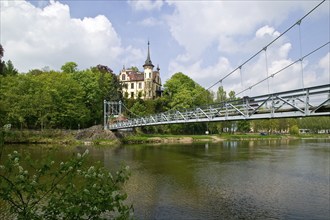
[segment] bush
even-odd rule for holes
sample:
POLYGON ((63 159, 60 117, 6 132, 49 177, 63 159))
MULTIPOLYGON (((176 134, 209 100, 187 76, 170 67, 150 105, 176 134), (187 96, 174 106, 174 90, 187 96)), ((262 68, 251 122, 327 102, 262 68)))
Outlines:
POLYGON ((66 162, 56 163, 48 158, 43 162, 36 163, 27 157, 23 161, 21 156, 16 150, 13 153, 8 155, 8 159, 4 164, 0 166, 0 198, 8 203, 10 207, 10 212, 18 219, 103 219, 107 218, 118 219, 129 219, 133 212, 133 207, 123 204, 128 195, 122 192, 122 186, 128 179, 129 174, 127 167, 121 169, 113 175, 101 167, 92 166, 88 167, 84 165, 88 151, 66 162))
POLYGON ((291 135, 298 135, 299 133, 299 129, 297 125, 294 125, 290 127, 289 132, 291 135))

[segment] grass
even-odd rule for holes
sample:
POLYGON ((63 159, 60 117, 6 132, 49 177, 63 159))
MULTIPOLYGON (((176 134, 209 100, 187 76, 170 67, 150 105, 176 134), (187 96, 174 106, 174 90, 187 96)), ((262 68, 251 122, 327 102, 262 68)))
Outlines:
POLYGON ((192 138, 193 142, 208 142, 217 138, 227 140, 244 140, 267 139, 279 139, 288 138, 292 139, 297 138, 295 139, 304 138, 330 138, 330 134, 317 134, 305 135, 307 134, 301 135, 279 134, 274 134, 260 135, 259 133, 251 134, 252 133, 244 134, 229 134, 225 133, 221 134, 201 135, 183 135, 161 134, 148 134, 138 133, 140 134, 129 135, 122 139, 122 143, 133 143, 137 144, 142 143, 154 143, 156 138, 163 140, 170 139, 176 139, 178 140, 184 138, 192 138))

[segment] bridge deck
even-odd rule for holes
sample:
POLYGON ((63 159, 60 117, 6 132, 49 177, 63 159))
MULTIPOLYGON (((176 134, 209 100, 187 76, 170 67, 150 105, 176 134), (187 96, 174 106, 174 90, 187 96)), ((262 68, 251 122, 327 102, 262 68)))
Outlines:
POLYGON ((308 116, 330 116, 330 84, 294 90, 278 93, 269 94, 261 96, 249 97, 245 97, 237 100, 213 104, 190 109, 173 110, 162 113, 136 118, 127 119, 113 123, 107 123, 105 127, 107 129, 113 130, 137 127, 146 126, 183 123, 206 122, 226 121, 247 120, 261 119, 280 118, 307 117, 308 116))

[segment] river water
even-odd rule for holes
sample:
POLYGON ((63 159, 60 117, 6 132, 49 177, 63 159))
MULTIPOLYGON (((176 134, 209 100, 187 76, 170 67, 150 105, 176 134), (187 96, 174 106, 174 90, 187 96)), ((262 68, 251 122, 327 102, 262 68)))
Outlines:
MULTIPOLYGON (((270 140, 248 141, 226 141, 217 143, 197 144, 163 145, 126 145, 118 147, 88 147, 92 161, 100 161, 110 170, 117 170, 122 164, 129 165, 132 174, 125 188, 129 196, 127 201, 133 204, 135 210, 134 215, 137 219, 293 219, 330 219, 330 139, 314 140, 307 139, 303 140, 270 140)), ((42 157, 48 150, 39 146, 6 146, 5 151, 15 150, 27 151, 36 157, 42 157)), ((62 160, 73 152, 84 152, 86 146, 70 149, 62 149, 52 152, 57 156, 58 160, 62 160)))

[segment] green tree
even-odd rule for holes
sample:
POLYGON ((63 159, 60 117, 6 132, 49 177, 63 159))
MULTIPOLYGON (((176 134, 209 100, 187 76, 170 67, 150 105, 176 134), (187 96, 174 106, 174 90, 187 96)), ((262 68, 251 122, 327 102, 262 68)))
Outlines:
POLYGON ((221 87, 218 87, 218 90, 216 96, 216 102, 225 102, 227 99, 226 92, 223 88, 223 86, 219 86, 221 87))
POLYGON ((140 72, 139 71, 138 67, 134 66, 133 65, 130 69, 136 72, 140 72))
POLYGON ((17 70, 14 66, 11 60, 9 60, 5 63, 4 70, 4 74, 2 75, 7 76, 13 76, 18 74, 18 72, 17 70))
POLYGON ((240 120, 242 121, 238 121, 237 124, 237 130, 240 132, 245 132, 245 133, 250 131, 250 125, 249 121, 245 120, 240 120))
POLYGON ((4 50, 1 44, 0 45, 0 62, 4 54, 4 50))
POLYGON ((142 101, 137 101, 137 103, 136 101, 130 109, 130 110, 134 115, 132 116, 144 116, 146 115, 146 111, 147 109, 145 105, 144 105, 142 101))
POLYGON ((289 132, 291 135, 298 135, 299 133, 299 129, 297 125, 294 125, 290 127, 289 132))
MULTIPOLYGON (((213 102, 213 98, 211 93, 205 89, 195 82, 189 77, 180 72, 174 74, 164 85, 164 94, 161 100, 165 105, 165 110, 169 110, 173 111, 178 110, 184 111, 186 109, 192 108, 197 106, 201 106, 213 102)), ((206 130, 206 124, 200 123, 195 123, 191 124, 183 124, 163 126, 165 130, 170 133, 186 133, 203 134, 206 130)))
POLYGON ((230 91, 228 95, 229 95, 229 100, 231 101, 236 100, 236 95, 234 91, 230 91))
POLYGON ((87 120, 86 114, 89 117, 88 110, 84 104, 83 95, 84 95, 82 87, 73 79, 71 78, 71 74, 62 74, 55 72, 50 72, 37 75, 29 74, 13 76, 9 76, 2 79, 2 85, 0 89, 1 101, 5 108, 3 118, 6 123, 10 123, 17 127, 38 128, 49 128, 53 127, 58 128, 73 128, 87 120))
POLYGON ((77 67, 78 65, 74 62, 66 62, 61 68, 62 72, 67 73, 73 73, 77 71, 77 67))
POLYGON ((192 80, 192 79, 180 72, 174 74, 164 85, 164 98, 168 104, 168 109, 175 109, 188 108, 209 103, 212 98, 209 92, 192 80))
POLYGON ((5 62, 3 61, 2 60, 2 59, 4 55, 4 50, 1 44, 0 45, 0 76, 3 75, 4 75, 5 62))

